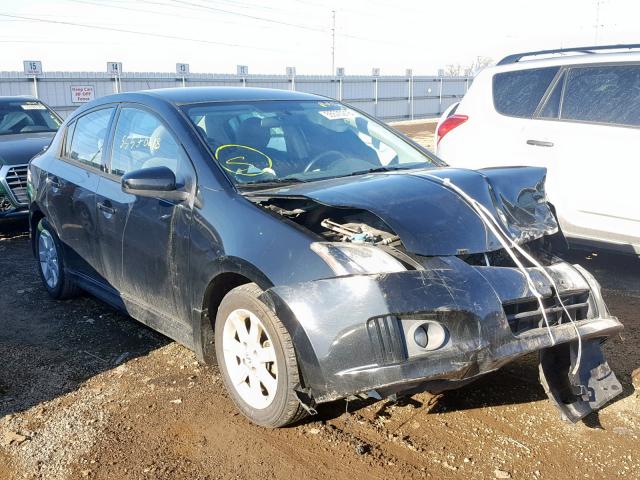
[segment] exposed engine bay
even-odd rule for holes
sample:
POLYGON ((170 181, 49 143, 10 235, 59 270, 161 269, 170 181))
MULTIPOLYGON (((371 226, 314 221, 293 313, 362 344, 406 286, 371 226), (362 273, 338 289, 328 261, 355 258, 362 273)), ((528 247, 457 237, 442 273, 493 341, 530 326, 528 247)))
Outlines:
POLYGON ((372 213, 362 210, 335 208, 321 205, 309 200, 304 200, 275 198, 258 202, 261 206, 281 215, 321 236, 328 241, 335 241, 390 246, 402 248, 400 237, 393 232, 382 220, 372 213))
MULTIPOLYGON (((309 199, 277 198, 260 199, 256 202, 263 208, 276 213, 322 237, 325 241, 350 243, 386 247, 385 251, 398 256, 411 268, 424 268, 423 256, 414 254, 407 251, 400 237, 386 223, 373 213, 363 210, 333 207, 319 204, 309 199)), ((551 252, 564 248, 566 243, 561 233, 532 240, 524 244, 523 248, 541 264, 548 266, 561 260, 551 252)), ((456 256, 470 265, 479 266, 508 267, 513 268, 517 266, 503 247, 493 251, 472 254, 461 252, 456 256)), ((534 266, 524 258, 519 258, 526 266, 534 266)))

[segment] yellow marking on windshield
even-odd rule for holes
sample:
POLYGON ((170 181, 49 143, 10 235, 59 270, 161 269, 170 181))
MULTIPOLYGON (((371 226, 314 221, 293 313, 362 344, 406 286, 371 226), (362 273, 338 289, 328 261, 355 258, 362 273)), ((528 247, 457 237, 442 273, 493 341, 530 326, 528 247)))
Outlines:
POLYGON ((215 151, 214 157, 224 169, 235 175, 248 176, 258 176, 267 173, 273 173, 272 167, 273 163, 272 159, 264 153, 256 149, 249 146, 237 144, 227 144, 219 146, 215 151), (267 166, 263 168, 256 167, 253 163, 246 162, 246 157, 243 155, 236 155, 222 162, 219 160, 219 154, 223 149, 232 147, 245 149, 258 154, 265 158, 267 163, 267 166), (257 172, 248 172, 251 167, 259 171, 257 172), (227 166, 227 165, 240 167, 235 170, 227 166), (243 168, 240 166, 246 166, 243 168))

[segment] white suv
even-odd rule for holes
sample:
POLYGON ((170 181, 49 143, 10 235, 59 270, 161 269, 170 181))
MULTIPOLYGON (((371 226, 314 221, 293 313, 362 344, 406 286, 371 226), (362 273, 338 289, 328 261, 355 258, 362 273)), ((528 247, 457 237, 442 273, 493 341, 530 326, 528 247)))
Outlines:
POLYGON ((476 169, 489 166, 526 165, 547 167, 547 194, 557 213, 563 232, 570 242, 591 244, 604 242, 617 250, 640 254, 640 50, 640 45, 617 45, 523 53, 506 57, 495 66, 483 70, 475 79, 472 86, 459 104, 452 105, 444 114, 437 127, 437 154, 451 165, 476 169))

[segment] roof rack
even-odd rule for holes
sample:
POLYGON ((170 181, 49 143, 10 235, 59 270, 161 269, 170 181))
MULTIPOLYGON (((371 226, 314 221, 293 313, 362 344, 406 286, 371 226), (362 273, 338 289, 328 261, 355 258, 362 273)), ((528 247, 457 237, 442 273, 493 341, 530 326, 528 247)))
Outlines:
POLYGON ((607 50, 630 49, 640 49, 640 44, 620 44, 616 45, 610 45, 592 46, 556 49, 527 52, 520 53, 509 55, 505 57, 496 64, 499 65, 503 65, 515 63, 519 61, 524 57, 550 54, 554 54, 572 52, 590 54, 596 53, 596 51, 607 50))

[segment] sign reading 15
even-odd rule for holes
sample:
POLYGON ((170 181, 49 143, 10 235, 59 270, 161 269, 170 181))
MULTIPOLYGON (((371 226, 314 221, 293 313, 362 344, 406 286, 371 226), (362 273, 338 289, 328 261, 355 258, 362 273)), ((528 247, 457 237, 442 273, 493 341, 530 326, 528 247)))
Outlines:
POLYGON ((42 65, 40 61, 24 61, 23 63, 24 69, 24 73, 28 75, 38 75, 42 74, 42 65))

